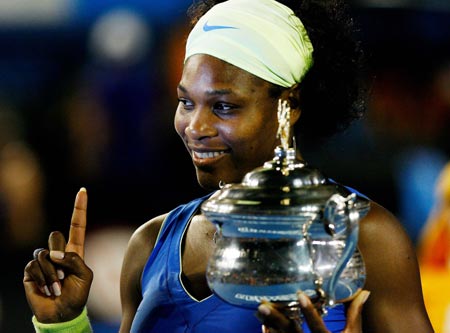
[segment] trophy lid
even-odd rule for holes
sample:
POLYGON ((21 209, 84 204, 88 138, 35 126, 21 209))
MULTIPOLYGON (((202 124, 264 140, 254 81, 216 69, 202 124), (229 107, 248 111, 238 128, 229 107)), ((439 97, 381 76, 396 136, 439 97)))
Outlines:
MULTIPOLYGON (((330 180, 318 169, 311 167, 304 162, 295 158, 295 151, 292 147, 286 150, 278 146, 275 150, 275 156, 273 160, 267 162, 261 167, 256 168, 245 175, 242 182, 238 184, 225 184, 217 194, 203 203, 202 210, 206 215, 226 214, 253 215, 254 220, 259 216, 294 216, 297 220, 303 216, 309 219, 313 216, 322 212, 329 199, 335 194, 346 197, 352 193, 345 187, 330 180)), ((363 207, 366 201, 361 197, 363 207)))

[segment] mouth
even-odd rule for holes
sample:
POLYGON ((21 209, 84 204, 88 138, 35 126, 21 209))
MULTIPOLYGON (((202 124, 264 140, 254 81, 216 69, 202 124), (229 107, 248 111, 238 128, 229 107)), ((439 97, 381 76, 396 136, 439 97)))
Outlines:
POLYGON ((214 163, 223 157, 223 156, 228 152, 224 150, 222 151, 201 151, 203 152, 197 151, 192 151, 192 158, 195 164, 199 166, 203 166, 209 164, 214 163))
POLYGON ((215 158, 219 156, 224 154, 225 152, 226 151, 212 152, 195 152, 194 150, 193 155, 194 157, 198 159, 202 159, 215 158))

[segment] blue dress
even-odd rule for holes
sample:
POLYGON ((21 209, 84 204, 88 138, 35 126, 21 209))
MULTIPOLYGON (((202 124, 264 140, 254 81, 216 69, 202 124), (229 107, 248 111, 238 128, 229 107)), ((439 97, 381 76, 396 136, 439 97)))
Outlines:
MULTIPOLYGON (((188 225, 193 215, 199 210, 201 203, 209 197, 208 195, 180 206, 171 211, 164 222, 155 247, 144 268, 142 279, 142 285, 143 299, 136 313, 131 329, 131 333, 185 333, 189 332, 202 333, 261 333, 261 322, 255 317, 255 310, 233 306, 223 301, 214 294, 200 301, 190 296, 181 283, 181 244, 188 225)), ((344 305, 339 305, 330 309, 324 320, 330 332, 340 332, 344 329, 346 321, 344 305)), ((310 331, 304 324, 304 333, 310 331)))

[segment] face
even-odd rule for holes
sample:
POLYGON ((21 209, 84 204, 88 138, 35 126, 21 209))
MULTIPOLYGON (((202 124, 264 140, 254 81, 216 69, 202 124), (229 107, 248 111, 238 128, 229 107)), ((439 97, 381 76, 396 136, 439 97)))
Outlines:
POLYGON ((200 185, 207 189, 216 189, 220 181, 227 183, 236 183, 241 182, 244 175, 255 168, 263 165, 264 162, 272 159, 274 155, 274 150, 279 141, 276 137, 278 127, 277 112, 278 99, 269 96, 269 89, 271 84, 247 72, 214 57, 206 55, 193 55, 186 62, 180 83, 177 90, 179 101, 174 121, 176 130, 183 141, 191 157, 196 170, 197 178, 200 185))

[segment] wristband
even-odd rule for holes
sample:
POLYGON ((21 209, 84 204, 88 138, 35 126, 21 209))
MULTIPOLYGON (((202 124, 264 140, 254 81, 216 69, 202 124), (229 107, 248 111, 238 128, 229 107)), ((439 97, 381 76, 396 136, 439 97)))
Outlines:
POLYGON ((80 315, 72 320, 66 322, 56 323, 51 323, 47 324, 45 323, 41 323, 37 320, 35 316, 32 317, 32 320, 36 333, 93 333, 87 314, 87 308, 85 307, 80 315))

